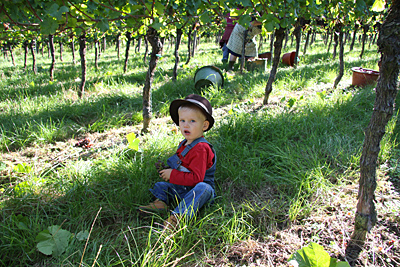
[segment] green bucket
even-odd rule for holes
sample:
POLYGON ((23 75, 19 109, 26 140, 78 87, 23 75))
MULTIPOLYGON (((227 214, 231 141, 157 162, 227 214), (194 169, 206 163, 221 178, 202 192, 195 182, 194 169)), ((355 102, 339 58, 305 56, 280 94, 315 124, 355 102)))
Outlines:
POLYGON ((196 89, 200 89, 204 87, 213 86, 222 87, 224 82, 223 74, 219 68, 214 66, 204 66, 197 70, 195 74, 194 80, 196 89))

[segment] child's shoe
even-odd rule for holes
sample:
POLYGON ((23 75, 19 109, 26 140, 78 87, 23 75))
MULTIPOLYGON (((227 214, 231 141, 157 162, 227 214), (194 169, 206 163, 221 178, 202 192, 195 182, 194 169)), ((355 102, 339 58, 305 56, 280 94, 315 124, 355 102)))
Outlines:
POLYGON ((156 212, 163 211, 167 211, 168 209, 168 208, 167 204, 163 201, 159 199, 157 199, 153 202, 152 202, 145 206, 140 206, 138 207, 138 211, 142 213, 156 212))
POLYGON ((175 230, 179 222, 178 215, 176 215, 172 214, 168 219, 164 221, 164 229, 168 230, 173 231, 175 230))

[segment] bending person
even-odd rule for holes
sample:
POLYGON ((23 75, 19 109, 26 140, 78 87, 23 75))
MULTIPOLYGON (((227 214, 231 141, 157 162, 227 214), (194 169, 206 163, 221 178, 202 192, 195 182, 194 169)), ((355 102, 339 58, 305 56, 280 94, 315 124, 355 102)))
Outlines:
MULTIPOLYGON (((232 70, 235 63, 237 57, 241 57, 244 41, 244 36, 246 28, 241 25, 237 23, 234 28, 229 39, 227 46, 228 50, 231 55, 229 61, 228 70, 232 70)), ((245 58, 253 58, 258 55, 258 51, 255 37, 262 32, 261 23, 255 20, 253 20, 248 28, 246 41, 245 48, 245 58)))

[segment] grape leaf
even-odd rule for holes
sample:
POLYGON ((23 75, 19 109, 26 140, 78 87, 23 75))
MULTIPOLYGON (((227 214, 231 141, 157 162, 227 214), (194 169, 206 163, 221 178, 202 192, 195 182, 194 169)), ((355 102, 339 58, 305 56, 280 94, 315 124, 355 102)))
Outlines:
POLYGON ((375 0, 375 1, 372 7, 371 8, 372 11, 379 12, 383 11, 385 8, 385 2, 382 0, 375 0))
POLYGON ((128 141, 128 148, 132 149, 136 151, 140 150, 139 149, 139 143, 140 141, 138 137, 137 139, 134 133, 129 133, 126 137, 128 141))

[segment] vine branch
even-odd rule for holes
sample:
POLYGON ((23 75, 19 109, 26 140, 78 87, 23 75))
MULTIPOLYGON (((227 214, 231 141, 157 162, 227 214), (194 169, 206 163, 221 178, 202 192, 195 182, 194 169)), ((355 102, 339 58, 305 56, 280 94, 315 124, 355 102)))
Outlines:
POLYGON ((26 1, 28 4, 28 6, 32 12, 35 17, 41 22, 43 22, 43 21, 37 14, 31 5, 29 1, 30 0, 26 0, 26 1))

